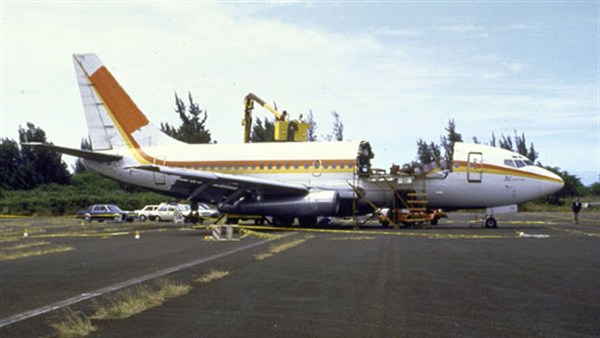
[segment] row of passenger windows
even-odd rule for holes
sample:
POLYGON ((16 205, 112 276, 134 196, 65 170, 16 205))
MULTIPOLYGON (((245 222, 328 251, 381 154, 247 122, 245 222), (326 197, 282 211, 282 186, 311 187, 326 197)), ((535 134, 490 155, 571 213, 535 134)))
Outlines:
POLYGON ((288 170, 292 169, 297 170, 302 167, 306 170, 311 168, 318 169, 322 166, 323 169, 344 169, 346 168, 351 169, 355 166, 351 163, 349 164, 323 163, 316 161, 311 165, 306 162, 303 166, 297 163, 293 164, 253 164, 231 165, 180 165, 177 167, 181 168, 207 171, 220 171, 224 170, 227 171, 232 170, 236 171, 240 170, 269 170, 276 169, 278 170, 283 169, 288 170))
POLYGON ((504 162, 505 165, 508 166, 516 168, 521 168, 529 165, 533 165, 535 164, 531 161, 527 159, 528 160, 523 160, 516 158, 512 159, 505 159, 504 162))

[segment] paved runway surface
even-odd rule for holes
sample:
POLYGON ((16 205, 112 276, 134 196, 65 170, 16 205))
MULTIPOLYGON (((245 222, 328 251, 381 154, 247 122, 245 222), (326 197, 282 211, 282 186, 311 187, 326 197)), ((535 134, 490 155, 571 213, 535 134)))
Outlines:
POLYGON ((469 226, 470 215, 453 213, 442 225, 428 229, 383 229, 377 226, 343 227, 327 230, 290 228, 283 231, 254 231, 287 236, 273 241, 253 236, 236 242, 205 242, 206 230, 182 229, 176 225, 100 224, 81 226, 66 218, 45 220, 33 219, 1 220, 0 303, 0 337, 36 337, 54 335, 51 324, 60 321, 66 307, 92 316, 94 302, 139 282, 152 283, 159 277, 193 286, 189 293, 127 319, 91 321, 96 328, 89 337, 254 337, 261 336, 314 337, 383 336, 390 337, 443 336, 600 337, 600 225, 597 213, 583 213, 581 225, 572 224, 568 213, 521 213, 499 217, 499 229, 485 229, 469 226), (231 272, 227 277, 204 284, 194 281, 213 269, 231 272), (262 259, 256 258, 274 247, 295 241, 297 245, 262 259), (45 247, 46 254, 14 259, 13 253, 25 251, 45 247), (133 238, 135 229, 140 230, 140 239, 133 238), (62 309, 47 311, 54 306, 62 309), (28 238, 22 235, 27 228, 28 238))

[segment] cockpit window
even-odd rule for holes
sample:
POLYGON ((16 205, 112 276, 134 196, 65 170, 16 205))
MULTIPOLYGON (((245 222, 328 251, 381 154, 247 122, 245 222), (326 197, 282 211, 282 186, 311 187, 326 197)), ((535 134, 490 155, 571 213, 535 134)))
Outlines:
POLYGON ((517 167, 517 168, 521 168, 526 166, 526 165, 522 160, 516 159, 515 158, 515 163, 517 167))
POLYGON ((525 164, 528 165, 534 165, 534 163, 530 160, 524 160, 525 164))
POLYGON ((506 166, 515 167, 515 165, 513 161, 514 160, 509 159, 505 159, 507 160, 504 160, 504 163, 506 166))

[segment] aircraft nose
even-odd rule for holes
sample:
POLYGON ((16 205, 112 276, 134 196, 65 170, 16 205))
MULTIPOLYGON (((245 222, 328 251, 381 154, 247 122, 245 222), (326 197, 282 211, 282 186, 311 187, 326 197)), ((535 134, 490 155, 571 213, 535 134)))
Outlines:
POLYGON ((556 192, 560 190, 564 187, 564 182, 562 178, 556 174, 550 171, 545 170, 546 179, 543 180, 541 190, 543 196, 548 195, 556 192))

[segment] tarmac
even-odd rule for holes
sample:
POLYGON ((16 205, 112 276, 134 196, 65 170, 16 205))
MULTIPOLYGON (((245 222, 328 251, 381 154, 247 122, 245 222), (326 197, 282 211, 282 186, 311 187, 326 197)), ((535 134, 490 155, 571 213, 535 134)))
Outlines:
POLYGON ((82 225, 69 218, 0 220, 2 258, 0 262, 0 337, 48 337, 56 334, 51 324, 64 319, 66 308, 91 317, 97 302, 140 284, 153 285, 157 280, 166 279, 191 286, 190 292, 126 319, 90 320, 96 328, 88 337, 426 337, 434 336, 453 337, 600 337, 600 214, 596 211, 582 213, 580 224, 572 224, 570 213, 521 213, 498 216, 498 229, 483 229, 466 213, 452 213, 436 227, 391 229, 369 222, 357 228, 344 222, 327 229, 271 228, 249 227, 253 235, 236 241, 208 241, 209 229, 192 229, 173 224, 102 224, 82 225), (46 248, 46 253, 22 258, 8 258, 13 252, 38 247, 46 248), (212 270, 228 271, 229 275, 208 283, 200 283, 196 280, 212 270), (295 245, 278 251, 287 242, 295 245))

